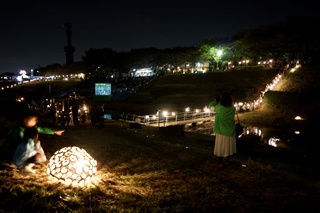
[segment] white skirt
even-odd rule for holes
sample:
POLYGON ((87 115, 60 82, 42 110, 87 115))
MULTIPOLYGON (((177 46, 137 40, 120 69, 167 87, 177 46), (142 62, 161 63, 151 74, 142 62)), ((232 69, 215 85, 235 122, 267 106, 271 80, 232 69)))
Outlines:
POLYGON ((21 142, 15 151, 12 162, 19 168, 25 166, 28 159, 32 157, 38 153, 40 154, 37 163, 41 163, 46 161, 47 159, 45 155, 44 151, 39 141, 36 145, 32 139, 29 139, 28 142, 21 142))
POLYGON ((215 155, 219 157, 226 157, 234 154, 235 152, 236 154, 236 137, 234 136, 226 136, 218 134, 216 134, 215 138, 214 155, 215 155))

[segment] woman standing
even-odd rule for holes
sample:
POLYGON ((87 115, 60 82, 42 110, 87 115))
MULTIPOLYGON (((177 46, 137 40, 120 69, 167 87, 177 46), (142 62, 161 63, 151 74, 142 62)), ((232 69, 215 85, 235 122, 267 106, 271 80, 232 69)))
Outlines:
POLYGON ((233 100, 231 94, 226 92, 221 95, 219 103, 214 107, 215 117, 214 127, 215 137, 214 155, 218 157, 219 164, 218 168, 222 168, 223 164, 223 160, 225 157, 225 163, 226 167, 229 164, 231 155, 236 154, 236 126, 234 116, 235 118, 235 109, 233 105, 233 100))

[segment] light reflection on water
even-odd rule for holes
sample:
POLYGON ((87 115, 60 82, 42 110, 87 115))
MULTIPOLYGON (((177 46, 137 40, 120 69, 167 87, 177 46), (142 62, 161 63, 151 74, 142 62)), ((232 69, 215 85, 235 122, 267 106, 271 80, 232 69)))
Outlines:
MULTIPOLYGON (((244 126, 244 130, 243 135, 255 135, 261 137, 260 143, 275 147, 284 148, 304 148, 308 147, 311 148, 317 144, 310 142, 310 138, 313 133, 307 132, 305 130, 295 129, 280 129, 269 127, 244 126)), ((193 132, 201 134, 209 135, 213 135, 213 129, 212 125, 210 126, 192 126, 188 125, 184 127, 186 132, 193 132)))
POLYGON ((319 145, 310 140, 310 137, 311 139, 313 134, 311 131, 307 131, 304 129, 288 129, 266 128, 261 128, 261 130, 263 134, 263 142, 271 146, 285 148, 308 148, 313 149, 311 148, 319 145))
MULTIPOLYGON (((311 148, 315 146, 320 146, 311 139, 314 134, 309 131, 305 131, 306 128, 301 125, 297 128, 293 128, 287 129, 280 129, 273 127, 265 127, 249 126, 245 126, 244 129, 243 135, 248 135, 250 136, 255 135, 260 137, 260 143, 262 143, 273 147, 284 148, 311 148)), ((213 122, 202 122, 198 123, 190 123, 184 125, 184 132, 193 132, 199 134, 209 135, 213 135, 213 122)), ((107 120, 116 119, 122 119, 122 113, 111 111, 109 112, 105 112, 104 118, 107 120)))

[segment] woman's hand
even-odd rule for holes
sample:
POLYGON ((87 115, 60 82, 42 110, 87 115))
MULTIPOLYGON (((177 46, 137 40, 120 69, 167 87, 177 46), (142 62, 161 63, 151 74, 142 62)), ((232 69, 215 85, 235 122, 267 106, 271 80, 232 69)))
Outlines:
POLYGON ((208 108, 207 106, 204 106, 203 111, 206 112, 207 112, 208 108))

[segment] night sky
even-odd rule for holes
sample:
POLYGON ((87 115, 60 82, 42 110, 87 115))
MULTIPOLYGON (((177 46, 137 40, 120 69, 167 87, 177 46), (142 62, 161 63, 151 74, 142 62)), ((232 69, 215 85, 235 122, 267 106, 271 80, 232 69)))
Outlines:
POLYGON ((269 0, 226 0, 222 1, 210 0, 187 1, 183 0, 160 0, 154 1, 136 0, 118 1, 110 0, 0 0, 0 73, 7 72, 18 73, 21 69, 29 71, 33 68, 42 67, 51 64, 58 63, 62 65, 66 63, 64 47, 67 43, 66 29, 62 25, 70 20, 72 24, 72 44, 75 48, 74 60, 79 62, 89 48, 111 48, 116 51, 129 51, 134 48, 142 48, 155 47, 160 49, 181 46, 189 46, 196 45, 202 41, 208 39, 224 37, 230 37, 241 30, 249 29, 266 24, 271 24, 278 21, 283 21, 289 16, 317 16, 316 1, 303 0, 269 0))

